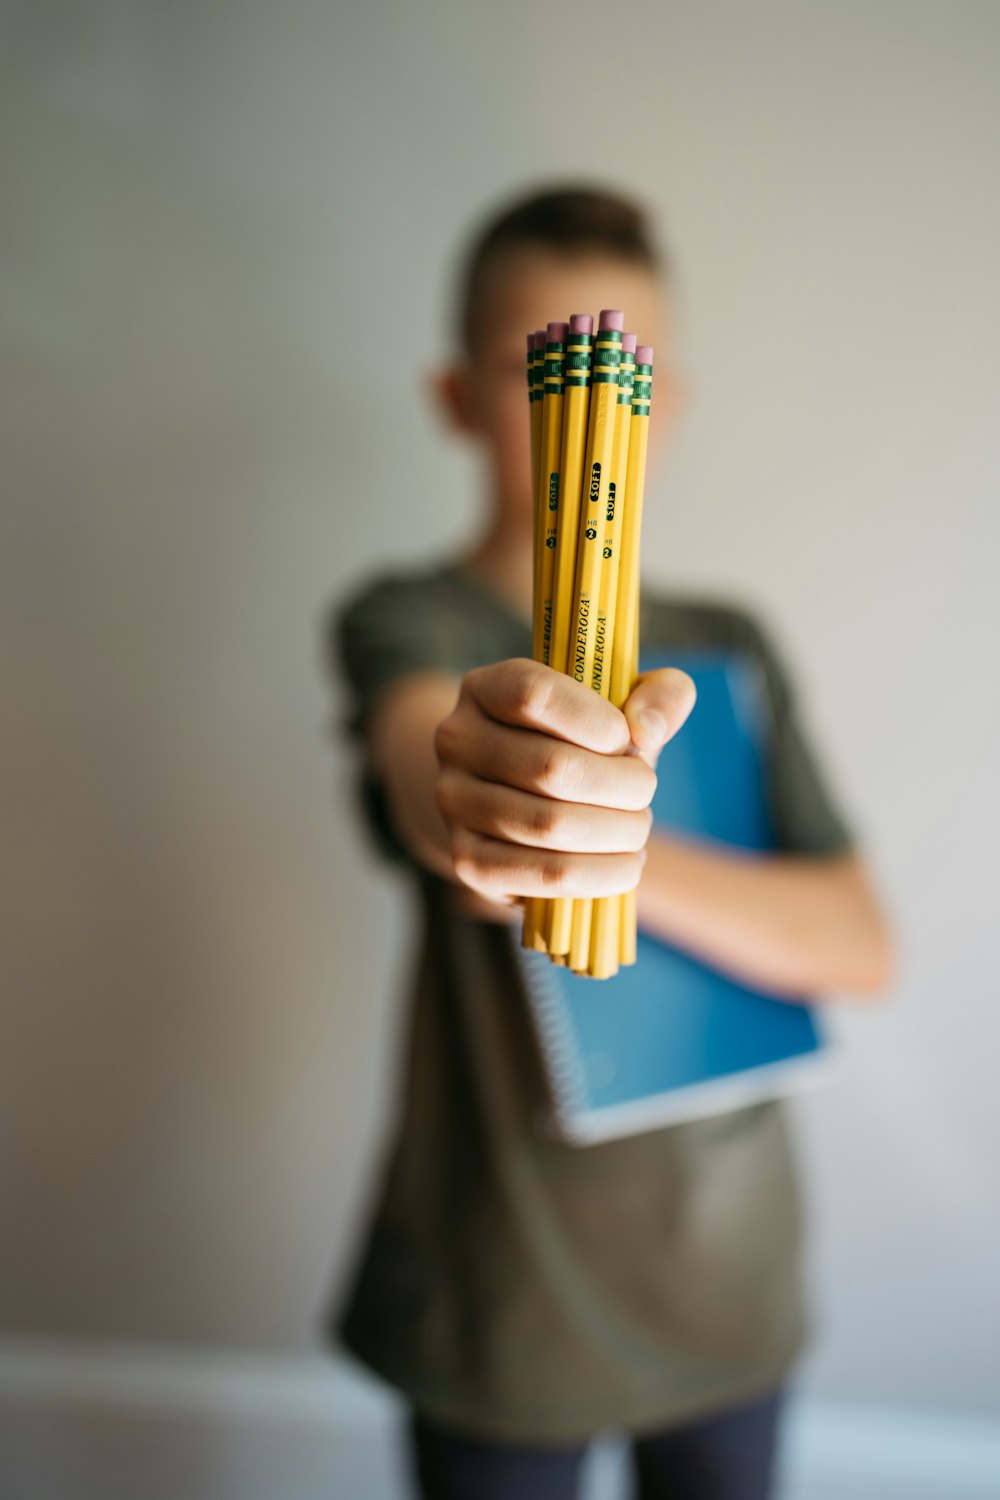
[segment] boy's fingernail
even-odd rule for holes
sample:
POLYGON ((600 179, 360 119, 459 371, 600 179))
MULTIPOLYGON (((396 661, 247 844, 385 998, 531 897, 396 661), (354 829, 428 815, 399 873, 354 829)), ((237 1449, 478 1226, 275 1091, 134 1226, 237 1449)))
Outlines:
POLYGON ((639 712, 637 716, 638 722, 642 728, 644 737, 649 744, 662 744, 666 735, 667 727, 665 719, 655 709, 644 707, 639 712))

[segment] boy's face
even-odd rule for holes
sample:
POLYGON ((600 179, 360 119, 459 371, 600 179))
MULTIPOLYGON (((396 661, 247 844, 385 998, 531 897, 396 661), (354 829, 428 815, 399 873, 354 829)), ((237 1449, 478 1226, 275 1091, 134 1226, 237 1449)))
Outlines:
POLYGON ((601 308, 623 308, 626 329, 637 333, 639 343, 653 344, 655 352, 651 442, 653 448, 674 403, 667 306, 661 279, 648 269, 605 256, 576 256, 525 248, 509 252, 490 272, 480 310, 475 353, 441 379, 441 393, 453 422, 483 445, 494 495, 510 523, 530 527, 532 504, 530 465, 530 432, 526 369, 526 333, 554 320, 567 320, 575 312, 591 312, 596 322, 601 308))

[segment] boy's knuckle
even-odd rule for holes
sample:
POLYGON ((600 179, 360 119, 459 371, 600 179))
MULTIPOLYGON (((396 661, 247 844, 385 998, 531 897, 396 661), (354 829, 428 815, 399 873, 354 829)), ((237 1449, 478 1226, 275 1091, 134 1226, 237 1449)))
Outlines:
POLYGON ((476 843, 468 834, 461 830, 456 830, 451 843, 451 855, 454 872, 461 882, 474 888, 480 884, 481 866, 482 862, 476 843))
POLYGON ((564 798, 579 786, 581 775, 581 768, 578 754, 573 747, 561 742, 553 742, 546 750, 539 769, 538 788, 542 793, 551 796, 564 798))
POLYGON ((439 764, 445 764, 453 758, 456 742, 455 714, 451 713, 439 723, 434 733, 434 750, 439 764))
POLYGON ((539 670, 536 664, 526 661, 517 663, 510 684, 510 699, 512 711, 518 718, 531 724, 537 724, 543 722, 552 697, 553 685, 547 674, 539 670))
POLYGON ((542 861, 539 868, 539 880, 546 895, 554 897, 562 895, 565 891, 570 871, 569 862, 566 856, 558 854, 552 854, 542 861))
POLYGON ((561 810, 550 799, 542 798, 536 800, 531 813, 531 833, 538 842, 545 843, 556 837, 559 831, 562 820, 561 810))

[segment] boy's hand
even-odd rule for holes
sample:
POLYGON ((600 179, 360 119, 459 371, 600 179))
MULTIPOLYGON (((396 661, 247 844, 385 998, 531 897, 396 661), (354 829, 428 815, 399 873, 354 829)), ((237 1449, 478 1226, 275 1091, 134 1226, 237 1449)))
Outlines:
POLYGON ((654 766, 660 749, 684 722, 694 702, 694 686, 686 674, 668 668, 642 678, 622 711, 565 675, 527 659, 514 659, 466 674, 456 707, 439 725, 434 743, 439 765, 437 804, 449 832, 455 874, 464 884, 493 902, 536 896, 584 897, 617 894, 638 884, 651 823, 649 806, 656 784, 654 766))

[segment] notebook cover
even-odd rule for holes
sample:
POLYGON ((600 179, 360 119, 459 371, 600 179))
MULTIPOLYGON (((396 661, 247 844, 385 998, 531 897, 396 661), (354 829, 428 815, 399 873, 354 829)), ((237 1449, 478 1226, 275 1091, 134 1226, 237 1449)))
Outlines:
MULTIPOLYGON (((798 1000, 778 999, 742 984, 639 931, 637 961, 608 980, 583 979, 539 954, 518 948, 551 1089, 554 1129, 567 1139, 584 1144, 722 1112, 789 1092, 812 1081, 830 1049, 814 1008, 798 1000)), ((643 671, 671 664, 691 673, 699 698, 689 720, 661 754, 653 812, 656 825, 677 833, 746 849, 749 855, 774 848, 766 781, 768 715, 760 666, 746 655, 704 651, 684 651, 642 658, 643 671)))

